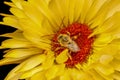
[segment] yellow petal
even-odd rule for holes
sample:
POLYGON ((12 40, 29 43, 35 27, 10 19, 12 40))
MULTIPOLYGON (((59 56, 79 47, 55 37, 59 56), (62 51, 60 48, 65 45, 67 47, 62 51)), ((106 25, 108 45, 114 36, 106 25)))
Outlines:
POLYGON ((85 2, 85 0, 76 0, 76 3, 74 11, 75 9, 74 18, 75 16, 75 21, 79 20, 81 12, 83 8, 83 6, 85 2))
POLYGON ((31 33, 33 32, 29 33, 31 32, 27 32, 23 33, 25 37, 33 43, 36 44, 36 47, 47 50, 50 50, 51 48, 51 44, 50 46, 51 41, 47 38, 43 39, 45 38, 42 39, 39 35, 33 34, 31 33))
POLYGON ((113 10, 115 9, 115 7, 119 5, 120 1, 118 0, 111 1, 107 0, 105 3, 104 5, 103 3, 103 5, 100 9, 97 14, 94 18, 95 19, 93 19, 88 23, 92 25, 89 27, 93 28, 97 27, 101 27, 101 26, 105 21, 106 20, 110 17, 111 17, 111 14, 112 16, 114 12, 117 12, 113 10), (110 13, 111 10, 112 13, 110 13), (112 6, 109 6, 110 5, 112 6))
POLYGON ((35 74, 31 77, 31 79, 29 80, 46 80, 44 73, 45 75, 45 72, 39 72, 35 74))
POLYGON ((23 61, 25 58, 4 58, 0 60, 0 66, 4 65, 13 64, 17 64, 23 61))
POLYGON ((105 75, 109 75, 113 73, 114 73, 114 68, 110 65, 100 65, 100 64, 94 68, 100 72, 105 75))
MULTIPOLYGON (((46 18, 54 28, 56 30, 58 30, 59 27, 55 27, 57 26, 57 20, 55 15, 54 14, 49 8, 48 3, 47 5, 46 1, 39 0, 33 1, 35 0, 29 0, 30 3, 34 6, 35 6, 35 9, 37 6, 37 11, 43 14, 43 16, 47 17, 46 18)), ((30 10, 31 10, 31 9, 30 8, 30 10)))
POLYGON ((63 73, 64 74, 60 76, 60 80, 71 80, 70 76, 68 71, 67 70, 63 73))
POLYGON ((46 58, 45 54, 40 54, 42 55, 37 55, 32 57, 28 59, 19 65, 24 65, 17 71, 20 72, 27 71, 39 65, 44 62, 46 58))
POLYGON ((111 55, 102 55, 100 58, 100 62, 103 64, 107 64, 111 61, 113 60, 113 56, 111 55))
MULTIPOLYGON (((102 72, 97 70, 97 69, 95 69, 97 73, 99 73, 99 75, 103 77, 103 80, 113 80, 113 76, 111 76, 111 74, 108 75, 106 75, 100 72, 102 72)), ((113 73, 112 73, 113 74, 113 73)))
MULTIPOLYGON (((41 8, 42 6, 41 6, 42 5, 42 2, 41 3, 39 3, 40 1, 33 1, 33 0, 29 0, 29 3, 24 3, 22 5, 25 11, 25 10, 28 17, 30 17, 32 21, 32 20, 37 23, 38 25, 41 24, 41 23, 43 19, 48 19, 46 17, 44 17, 40 10, 43 9, 41 8), (41 4, 41 5, 38 5, 38 3, 41 4), (36 13, 36 11, 39 11, 36 13), (33 15, 34 13, 35 15, 33 15), (41 8, 41 9, 38 8, 41 8), (33 7, 33 6, 35 6, 33 7), (30 3, 30 4, 29 4, 30 3), (41 7, 40 6, 41 6, 41 7)), ((45 1, 43 1, 45 3, 45 1)), ((46 4, 46 5, 48 5, 46 4)))
POLYGON ((71 0, 69 3, 69 7, 68 18, 71 25, 74 21, 75 20, 74 15, 75 14, 74 10, 76 3, 75 5, 76 1, 77 0, 71 0))
POLYGON ((120 71, 120 60, 114 59, 113 60, 110 64, 112 65, 112 66, 116 71, 120 71))
POLYGON ((17 77, 17 79, 16 80, 18 80, 19 76, 20 78, 21 73, 16 73, 16 71, 20 69, 22 66, 23 65, 19 65, 17 66, 9 72, 5 79, 3 80, 14 80, 13 78, 17 77))
MULTIPOLYGON (((61 25, 62 21, 64 22, 63 16, 64 17, 63 13, 62 9, 63 11, 62 7, 63 8, 62 4, 63 6, 62 2, 64 1, 60 0, 62 1, 56 0, 51 0, 49 4, 47 5, 49 5, 49 9, 53 12, 55 13, 53 13, 57 19, 56 22, 58 25, 58 27, 62 28, 64 26, 61 25)), ((49 1, 50 0, 48 0, 48 1, 49 1)))
MULTIPOLYGON (((45 33, 46 30, 42 29, 42 27, 40 23, 39 22, 40 26, 38 25, 33 21, 29 19, 20 19, 19 22, 21 26, 21 27, 24 31, 25 33, 25 31, 30 32, 33 34, 34 34, 38 35, 38 33, 40 37, 42 35, 43 37, 43 33, 45 33)), ((47 33, 45 34, 44 35, 48 34, 47 33)))
POLYGON ((19 79, 21 75, 21 73, 16 74, 14 77, 13 77, 9 79, 5 79, 8 80, 19 80, 19 79))
POLYGON ((119 52, 115 54, 114 57, 115 59, 120 60, 120 52, 119 52))
POLYGON ((14 39, 8 39, 4 41, 3 40, 1 47, 4 48, 19 48, 30 47, 34 46, 29 42, 27 41, 23 41, 14 39))
POLYGON ((89 23, 90 20, 94 18, 95 15, 96 17, 97 13, 101 7, 106 1, 107 3, 107 0, 101 0, 103 1, 99 0, 93 0, 93 3, 87 13, 86 18, 86 23, 89 23))
POLYGON ((80 70, 81 68, 81 63, 80 65, 79 63, 75 65, 76 68, 80 70))
POLYGON ((16 16, 16 17, 21 18, 26 18, 27 17, 24 12, 20 9, 16 8, 10 8, 10 12, 16 16))
POLYGON ((106 17, 107 18, 111 17, 112 15, 119 11, 120 11, 120 7, 119 9, 120 5, 120 3, 119 5, 120 1, 118 0, 113 0, 115 1, 110 1, 110 5, 112 6, 109 6, 109 10, 110 8, 109 12, 106 17))
POLYGON ((20 77, 20 79, 23 79, 28 78, 32 76, 38 72, 42 71, 44 68, 43 66, 39 66, 37 67, 36 67, 30 70, 23 73, 20 77))
POLYGON ((96 80, 104 80, 104 79, 99 73, 94 70, 89 70, 88 72, 91 76, 92 74, 93 79, 96 80))
POLYGON ((109 34, 112 34, 113 33, 113 31, 119 31, 117 29, 119 29, 119 27, 118 26, 120 26, 119 24, 119 20, 120 20, 120 12, 117 12, 109 18, 104 23, 98 26, 97 28, 94 29, 93 33, 90 36, 93 36, 94 35, 102 33, 102 34, 105 34, 103 32, 108 32, 109 34), (109 32, 108 31, 109 31, 109 32))
POLYGON ((57 67, 59 67, 59 70, 56 75, 59 76, 63 75, 66 67, 64 63, 62 64, 61 64, 57 67))
POLYGON ((8 53, 3 56, 6 57, 17 58, 24 57, 28 57, 32 55, 39 54, 37 53, 42 53, 42 50, 40 50, 37 48, 30 48, 26 49, 14 49, 7 52, 8 53))
POLYGON ((115 37, 110 34, 102 34, 97 37, 99 38, 96 38, 93 45, 96 46, 103 46, 111 42, 114 38, 115 37))
POLYGON ((22 32, 23 31, 17 30, 12 33, 9 33, 1 34, 0 37, 7 37, 19 40, 27 41, 26 40, 23 35, 22 32))
POLYGON ((16 17, 12 16, 7 16, 9 17, 4 17, 3 20, 4 21, 0 23, 1 24, 10 26, 18 29, 21 30, 20 25, 18 23, 18 19, 16 17))
MULTIPOLYGON (((26 11, 24 12, 27 17, 30 18, 31 22, 33 21, 34 22, 38 25, 41 25, 42 21, 44 17, 39 11, 36 7, 32 7, 34 6, 26 2, 24 3, 22 3, 23 9, 26 11), (37 10, 37 14, 36 12, 37 10)), ((18 15, 19 15, 19 14, 18 13, 18 15)))
MULTIPOLYGON (((112 55, 112 56, 118 53, 119 49, 119 45, 118 44, 120 43, 114 43, 112 44, 111 42, 111 44, 104 46, 99 50, 94 53, 95 54, 100 57, 102 57, 100 56, 105 54, 108 55, 112 55)), ((96 46, 96 48, 97 48, 97 47, 96 46)))
POLYGON ((1 16, 9 17, 13 17, 14 16, 10 14, 0 13, 1 16))
POLYGON ((120 80, 120 74, 117 70, 115 73, 110 76, 113 76, 114 79, 119 80, 120 80))
POLYGON ((16 6, 17 7, 21 9, 22 9, 22 5, 20 4, 25 0, 12 0, 12 1, 16 6))
POLYGON ((42 66, 45 68, 43 69, 47 69, 50 68, 52 65, 53 67, 54 59, 55 59, 54 54, 54 53, 50 51, 47 53, 51 53, 49 54, 48 54, 46 59, 42 66))
POLYGON ((81 70, 75 69, 77 68, 73 68, 68 70, 70 71, 68 73, 70 74, 71 80, 78 80, 81 79, 79 80, 84 80, 83 77, 84 76, 81 70))
POLYGON ((47 70, 45 75, 47 79, 48 80, 50 80, 56 77, 57 75, 55 74, 59 73, 59 72, 61 65, 55 65, 53 66, 49 69, 47 70))
POLYGON ((94 0, 84 0, 84 4, 82 8, 82 10, 80 14, 80 18, 79 22, 81 23, 85 23, 86 16, 88 11, 92 4, 94 0))
POLYGON ((60 53, 56 58, 56 62, 59 63, 65 63, 63 62, 67 61, 68 57, 68 49, 66 49, 60 53))
POLYGON ((16 7, 15 6, 12 2, 3 1, 5 2, 3 3, 12 7, 16 7))

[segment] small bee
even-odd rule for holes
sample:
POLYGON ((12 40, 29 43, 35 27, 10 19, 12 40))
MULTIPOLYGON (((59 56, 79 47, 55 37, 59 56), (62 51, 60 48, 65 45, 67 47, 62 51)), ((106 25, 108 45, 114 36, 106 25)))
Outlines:
POLYGON ((60 45, 67 48, 73 52, 78 52, 80 49, 76 42, 70 38, 70 36, 66 34, 60 34, 57 38, 60 45))

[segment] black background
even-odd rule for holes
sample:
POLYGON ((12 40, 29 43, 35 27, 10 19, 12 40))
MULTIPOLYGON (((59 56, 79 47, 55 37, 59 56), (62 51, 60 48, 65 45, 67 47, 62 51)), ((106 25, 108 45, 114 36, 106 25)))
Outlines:
MULTIPOLYGON (((7 75, 10 70, 16 66, 15 64, 11 64, 13 65, 8 65, 0 66, 0 80, 4 80, 5 76, 7 75)), ((11 1, 9 0, 0 0, 0 13, 5 13, 10 14, 9 9, 10 7, 9 6, 4 4, 3 2, 6 1, 11 1)), ((11 27, 2 25, 0 25, 0 34, 1 34, 9 32, 13 32, 15 29, 11 27)), ((0 59, 4 58, 2 56, 4 55, 3 52, 5 50, 0 50, 0 59)), ((0 45, 2 41, 8 38, 3 37, 0 37, 0 45)), ((0 20, 1 22, 3 17, 1 16, 0 16, 0 20)))

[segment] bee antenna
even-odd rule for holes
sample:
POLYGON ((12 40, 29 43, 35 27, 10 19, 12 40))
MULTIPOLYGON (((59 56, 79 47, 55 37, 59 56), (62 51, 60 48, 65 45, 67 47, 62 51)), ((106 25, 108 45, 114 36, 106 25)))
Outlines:
POLYGON ((60 27, 61 30, 63 26, 64 28, 65 26, 64 21, 65 17, 63 17, 63 18, 59 27, 60 27))

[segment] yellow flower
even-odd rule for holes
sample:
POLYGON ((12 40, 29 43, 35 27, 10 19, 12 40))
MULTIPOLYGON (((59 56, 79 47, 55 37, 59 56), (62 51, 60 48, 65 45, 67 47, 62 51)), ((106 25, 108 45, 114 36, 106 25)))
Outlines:
POLYGON ((4 16, 3 20, 0 24, 4 25, 8 25, 13 27, 17 29, 14 33, 8 33, 0 35, 1 36, 8 37, 10 38, 2 42, 0 49, 4 49, 9 48, 9 50, 6 50, 2 60, 0 60, 0 66, 10 64, 20 64, 8 73, 5 80, 17 80, 21 79, 30 80, 89 80, 120 80, 120 21, 120 0, 12 0, 12 2, 5 2, 5 4, 11 6, 10 11, 13 15, 1 13, 2 16, 4 16))

